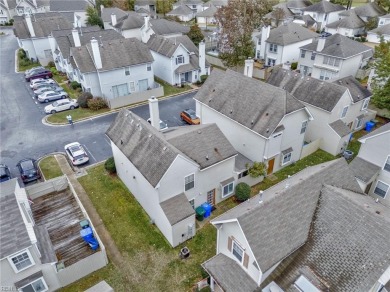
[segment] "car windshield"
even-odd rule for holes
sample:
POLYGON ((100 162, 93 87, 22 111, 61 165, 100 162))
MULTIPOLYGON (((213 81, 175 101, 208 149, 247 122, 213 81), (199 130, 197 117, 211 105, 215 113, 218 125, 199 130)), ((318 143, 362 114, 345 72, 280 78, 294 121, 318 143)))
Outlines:
POLYGON ((1 178, 8 177, 8 175, 6 171, 6 168, 5 167, 1 167, 0 170, 0 176, 1 178))
POLYGON ((34 166, 32 161, 30 160, 26 161, 23 161, 21 164, 22 169, 26 171, 33 170, 34 170, 34 166))
POLYGON ((57 101, 52 104, 53 107, 57 107, 60 103, 57 101))
POLYGON ((191 119, 197 119, 196 113, 192 110, 188 110, 187 113, 190 115, 191 119))

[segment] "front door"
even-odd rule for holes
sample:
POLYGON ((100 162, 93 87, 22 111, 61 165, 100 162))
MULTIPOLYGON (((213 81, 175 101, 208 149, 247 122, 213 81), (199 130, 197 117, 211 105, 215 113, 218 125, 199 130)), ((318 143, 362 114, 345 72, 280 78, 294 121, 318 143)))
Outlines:
POLYGON ((268 165, 267 174, 272 174, 274 166, 275 158, 272 158, 272 159, 268 161, 268 165))
POLYGON ((207 192, 207 203, 208 203, 212 206, 216 205, 215 204, 215 189, 212 190, 207 192))
POLYGON ((148 80, 146 79, 142 79, 144 80, 139 80, 139 91, 146 91, 148 88, 148 80))

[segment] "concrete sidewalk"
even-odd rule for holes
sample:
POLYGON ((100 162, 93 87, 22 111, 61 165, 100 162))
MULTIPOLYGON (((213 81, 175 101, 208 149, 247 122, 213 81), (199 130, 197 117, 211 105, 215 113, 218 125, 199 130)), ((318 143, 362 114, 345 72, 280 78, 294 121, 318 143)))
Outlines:
POLYGON ((107 254, 110 260, 119 268, 122 266, 123 258, 121 254, 107 229, 106 229, 102 220, 96 210, 87 194, 82 186, 78 181, 76 177, 76 173, 72 169, 64 155, 54 155, 62 171, 68 178, 75 191, 88 214, 93 224, 95 229, 103 243, 106 249, 107 254))

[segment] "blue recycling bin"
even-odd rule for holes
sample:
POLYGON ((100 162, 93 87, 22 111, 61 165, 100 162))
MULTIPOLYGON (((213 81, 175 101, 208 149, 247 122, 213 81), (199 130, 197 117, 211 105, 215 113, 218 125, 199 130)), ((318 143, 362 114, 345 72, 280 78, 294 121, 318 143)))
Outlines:
POLYGON ((366 125, 365 129, 368 133, 369 132, 374 128, 375 124, 375 123, 370 121, 365 123, 367 124, 366 125))
POLYGON ((93 232, 91 227, 87 227, 87 228, 80 230, 80 234, 82 238, 83 238, 85 242, 87 242, 92 249, 95 250, 99 247, 99 245, 98 241, 94 237, 93 232))
POLYGON ((211 211, 212 207, 209 203, 204 203, 201 205, 202 207, 205 211, 204 218, 206 218, 210 216, 211 215, 211 211))

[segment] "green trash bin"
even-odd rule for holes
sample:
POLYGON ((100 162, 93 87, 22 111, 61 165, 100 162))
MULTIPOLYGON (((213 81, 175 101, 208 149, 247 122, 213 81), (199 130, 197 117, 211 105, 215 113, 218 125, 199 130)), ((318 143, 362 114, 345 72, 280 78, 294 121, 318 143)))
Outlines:
POLYGON ((203 221, 205 212, 206 212, 204 208, 201 206, 200 206, 195 209, 196 213, 196 219, 199 221, 203 221))

